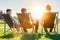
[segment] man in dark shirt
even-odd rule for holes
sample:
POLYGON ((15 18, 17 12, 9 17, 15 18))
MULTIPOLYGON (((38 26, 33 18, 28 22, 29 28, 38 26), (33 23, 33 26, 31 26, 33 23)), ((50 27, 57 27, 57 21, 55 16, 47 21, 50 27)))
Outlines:
POLYGON ((44 12, 43 17, 44 23, 43 27, 44 26, 45 33, 46 32, 48 32, 47 28, 50 28, 50 32, 52 32, 54 25, 54 19, 55 19, 54 15, 55 17, 54 13, 50 12, 51 11, 51 7, 52 6, 48 5, 46 7, 47 12, 44 12))

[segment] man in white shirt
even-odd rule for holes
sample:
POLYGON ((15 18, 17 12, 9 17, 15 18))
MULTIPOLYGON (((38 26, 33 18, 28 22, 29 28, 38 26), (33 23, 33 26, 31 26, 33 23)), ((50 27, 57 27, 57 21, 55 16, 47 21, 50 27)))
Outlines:
POLYGON ((11 14, 11 9, 7 9, 6 12, 6 14, 9 14, 12 20, 13 24, 13 25, 17 25, 16 28, 19 33, 20 29, 19 30, 20 23, 19 25, 18 20, 11 16, 12 12, 11 14))

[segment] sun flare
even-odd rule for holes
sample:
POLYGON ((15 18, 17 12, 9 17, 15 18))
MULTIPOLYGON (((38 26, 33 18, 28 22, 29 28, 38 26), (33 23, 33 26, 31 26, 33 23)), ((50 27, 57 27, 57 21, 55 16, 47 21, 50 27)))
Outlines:
POLYGON ((32 15, 34 19, 38 19, 42 18, 42 17, 44 10, 43 8, 37 7, 38 8, 34 8, 33 12, 32 10, 32 15))

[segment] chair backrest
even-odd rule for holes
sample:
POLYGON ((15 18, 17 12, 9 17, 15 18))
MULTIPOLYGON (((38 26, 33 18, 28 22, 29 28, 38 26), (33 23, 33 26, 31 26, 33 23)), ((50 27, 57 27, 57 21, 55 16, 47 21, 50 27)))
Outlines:
POLYGON ((27 28, 31 28, 32 27, 29 16, 29 13, 23 14, 17 13, 18 19, 20 23, 22 26, 23 27, 27 28))
POLYGON ((55 16, 56 18, 56 12, 45 12, 43 15, 44 25, 45 27, 50 28, 54 26, 55 16))
POLYGON ((3 17, 5 21, 8 25, 11 29, 13 27, 13 23, 11 17, 7 14, 2 14, 3 17))

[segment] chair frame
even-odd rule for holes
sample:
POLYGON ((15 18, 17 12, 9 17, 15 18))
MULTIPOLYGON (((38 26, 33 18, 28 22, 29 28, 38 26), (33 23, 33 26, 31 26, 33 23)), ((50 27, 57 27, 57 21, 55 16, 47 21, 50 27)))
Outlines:
MULTIPOLYGON (((54 33, 57 34, 58 34, 58 12, 53 12, 56 13, 55 20, 56 18, 56 24, 54 24, 54 28, 52 29, 54 29, 54 33)), ((44 30, 43 26, 42 29, 41 33, 43 33, 43 28, 44 30)))
MULTIPOLYGON (((20 23, 20 19, 18 15, 20 15, 20 13, 17 13, 17 16, 20 23)), ((32 28, 32 33, 34 33, 34 27, 32 27, 33 29, 32 28)), ((25 28, 28 29, 30 28, 25 28)), ((33 25, 33 24, 32 23, 32 25, 33 25)), ((23 28, 23 27, 22 26, 22 28, 23 28)))
MULTIPOLYGON (((12 28, 9 26, 9 24, 7 23, 6 19, 7 19, 8 14, 2 14, 4 20, 4 36, 6 32, 8 32, 9 30, 12 30, 12 28, 14 28, 16 25, 11 25, 12 26, 12 28), (8 24, 9 27, 11 28, 6 30, 6 24, 8 24), (6 16, 7 15, 7 16, 6 16), (14 26, 14 27, 13 26, 14 26)), ((9 18, 13 24, 12 19, 11 18, 9 18)), ((10 16, 9 16, 10 17, 10 16)))

